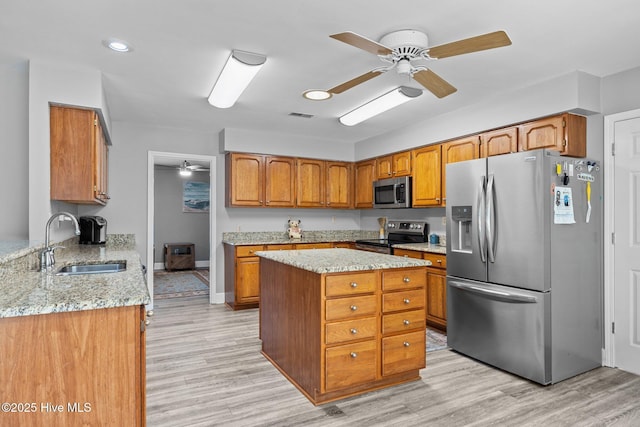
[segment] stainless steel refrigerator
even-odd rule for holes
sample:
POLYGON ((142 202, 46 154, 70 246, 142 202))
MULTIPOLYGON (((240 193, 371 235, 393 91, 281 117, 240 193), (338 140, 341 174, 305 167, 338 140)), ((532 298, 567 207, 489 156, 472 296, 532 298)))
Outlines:
POLYGON ((458 352, 542 384, 554 383, 601 365, 603 341, 603 297, 601 204, 602 175, 599 162, 559 156, 552 151, 534 150, 450 164, 446 166, 447 222, 447 332, 449 346, 458 352))

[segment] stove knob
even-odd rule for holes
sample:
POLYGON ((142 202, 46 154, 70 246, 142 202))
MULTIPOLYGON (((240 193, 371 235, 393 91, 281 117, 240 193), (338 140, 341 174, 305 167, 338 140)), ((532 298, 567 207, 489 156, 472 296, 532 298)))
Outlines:
POLYGON ((416 224, 416 229, 420 229, 421 227, 421 225, 420 224, 416 224))

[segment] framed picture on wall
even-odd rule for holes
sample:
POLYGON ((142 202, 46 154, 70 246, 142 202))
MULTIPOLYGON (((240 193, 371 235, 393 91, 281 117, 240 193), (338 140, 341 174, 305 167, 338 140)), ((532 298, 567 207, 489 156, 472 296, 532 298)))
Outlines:
POLYGON ((196 213, 208 213, 210 204, 209 197, 209 183, 193 181, 185 181, 183 188, 183 212, 196 213))

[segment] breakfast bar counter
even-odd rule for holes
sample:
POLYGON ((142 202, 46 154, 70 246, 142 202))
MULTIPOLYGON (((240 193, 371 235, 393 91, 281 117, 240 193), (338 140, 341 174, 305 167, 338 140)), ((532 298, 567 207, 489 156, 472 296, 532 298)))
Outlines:
POLYGON ((262 354, 314 404, 321 404, 354 395, 419 379, 419 370, 425 367, 426 348, 425 335, 425 290, 428 261, 347 249, 312 249, 285 251, 262 251, 256 253, 260 258, 260 337, 262 341, 262 354))

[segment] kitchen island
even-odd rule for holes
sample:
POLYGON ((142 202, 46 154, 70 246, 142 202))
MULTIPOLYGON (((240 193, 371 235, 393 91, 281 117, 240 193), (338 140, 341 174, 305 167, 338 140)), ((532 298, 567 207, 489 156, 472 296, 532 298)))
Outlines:
POLYGON ((321 404, 358 394, 420 379, 419 370, 425 367, 426 348, 425 335, 425 290, 428 261, 347 249, 310 249, 310 250, 264 251, 255 253, 260 257, 260 335, 262 342, 262 354, 314 404, 321 404))
POLYGON ((99 246, 78 245, 73 241, 63 243, 67 247, 56 252, 56 269, 71 264, 126 263, 126 270, 121 272, 70 276, 59 276, 52 272, 41 272, 37 269, 40 247, 30 244, 11 253, 3 253, 0 262, 0 387, 0 399, 6 406, 0 414, 0 425, 124 425, 137 426, 145 424, 145 305, 150 301, 139 257, 131 239, 111 239, 111 244, 99 246))

